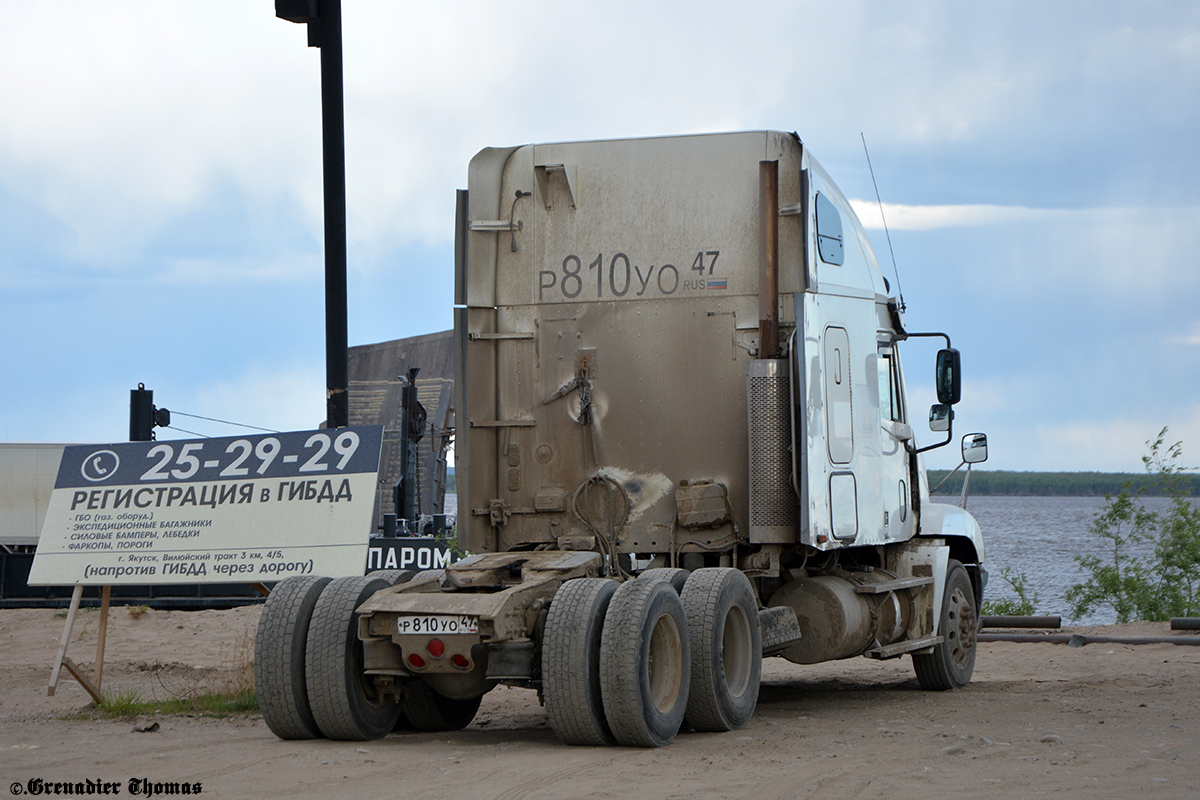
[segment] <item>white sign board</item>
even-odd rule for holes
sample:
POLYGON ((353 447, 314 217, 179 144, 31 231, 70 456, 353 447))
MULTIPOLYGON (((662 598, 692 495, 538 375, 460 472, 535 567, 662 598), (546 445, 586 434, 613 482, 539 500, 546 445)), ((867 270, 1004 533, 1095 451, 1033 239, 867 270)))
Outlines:
POLYGON ((28 581, 29 585, 87 585, 252 582, 275 581, 291 575, 350 575, 363 574, 374 507, 383 427, 372 426, 239 437, 66 447, 28 581))

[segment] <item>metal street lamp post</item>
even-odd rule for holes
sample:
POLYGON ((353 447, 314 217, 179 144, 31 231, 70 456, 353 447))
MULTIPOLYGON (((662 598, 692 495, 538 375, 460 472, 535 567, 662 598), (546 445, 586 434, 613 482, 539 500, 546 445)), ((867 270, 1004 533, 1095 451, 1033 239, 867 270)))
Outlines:
POLYGON ((348 344, 346 267, 347 262, 344 109, 342 55, 341 0, 276 0, 276 16, 292 22, 307 24, 308 46, 320 48, 322 108, 323 178, 324 199, 327 427, 343 427, 349 425, 347 352, 348 344))

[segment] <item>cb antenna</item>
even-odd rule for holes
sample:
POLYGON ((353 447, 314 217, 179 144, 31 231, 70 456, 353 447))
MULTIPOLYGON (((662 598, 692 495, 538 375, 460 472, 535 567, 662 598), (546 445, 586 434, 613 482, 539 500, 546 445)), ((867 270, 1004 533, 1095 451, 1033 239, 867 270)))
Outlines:
POLYGON ((897 284, 897 288, 899 303, 899 308, 902 313, 906 310, 906 305, 904 300, 894 253, 879 192, 876 180, 874 174, 864 134, 860 132, 868 164, 880 211, 892 261, 897 284))

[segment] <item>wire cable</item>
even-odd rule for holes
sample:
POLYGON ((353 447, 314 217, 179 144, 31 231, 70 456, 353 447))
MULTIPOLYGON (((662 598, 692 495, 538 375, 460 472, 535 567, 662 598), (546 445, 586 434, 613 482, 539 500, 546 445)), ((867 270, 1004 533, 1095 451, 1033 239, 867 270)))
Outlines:
POLYGON ((169 413, 176 415, 234 426, 271 433, 279 433, 279 431, 245 424, 228 421, 177 411, 172 409, 169 413))
POLYGON ((890 233, 887 226, 879 191, 871 163, 864 134, 860 132, 873 184, 875 191, 888 244, 897 284, 897 292, 900 305, 899 310, 903 313, 906 309, 906 305, 904 300, 893 247, 890 237, 890 233))
POLYGON ((184 433, 195 437, 204 438, 212 438, 210 436, 196 432, 190 431, 172 426, 161 426, 169 430, 172 430, 184 433))

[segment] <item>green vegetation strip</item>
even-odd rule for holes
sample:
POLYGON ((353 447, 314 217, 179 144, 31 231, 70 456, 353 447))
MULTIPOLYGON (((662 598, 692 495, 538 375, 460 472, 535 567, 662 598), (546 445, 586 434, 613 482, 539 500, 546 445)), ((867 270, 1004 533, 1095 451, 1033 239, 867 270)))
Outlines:
POLYGON ((123 718, 158 714, 181 715, 221 716, 254 712, 258 710, 258 702, 253 688, 247 688, 234 693, 214 693, 208 692, 161 701, 144 701, 137 691, 122 691, 104 695, 103 702, 95 707, 98 712, 109 718, 123 718))
MULTIPOLYGON (((1119 493, 1128 484, 1136 486, 1147 481, 1147 474, 1084 472, 1030 472, 971 470, 970 495, 991 496, 1102 496, 1119 493)), ((961 493, 964 469, 959 471, 941 486, 936 497, 956 496, 961 493)), ((1179 488, 1185 496, 1200 496, 1200 475, 1181 476, 1179 488)), ((936 486, 947 474, 949 470, 929 470, 930 487, 936 486)), ((1163 486, 1153 486, 1142 492, 1143 496, 1159 496, 1167 494, 1163 486)))

